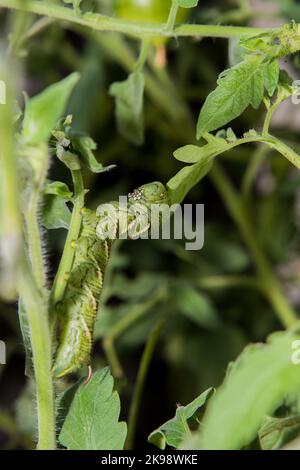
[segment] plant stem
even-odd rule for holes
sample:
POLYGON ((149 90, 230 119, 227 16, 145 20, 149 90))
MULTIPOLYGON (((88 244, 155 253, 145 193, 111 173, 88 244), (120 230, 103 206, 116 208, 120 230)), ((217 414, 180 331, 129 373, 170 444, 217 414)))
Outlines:
POLYGON ((23 262, 19 278, 19 287, 20 297, 26 309, 30 332, 36 383, 37 410, 38 418, 38 429, 39 435, 37 448, 40 450, 52 450, 56 447, 55 424, 54 390, 52 381, 51 366, 52 359, 50 331, 48 317, 47 304, 33 278, 31 277, 29 267, 23 262))
POLYGON ((46 276, 44 267, 41 236, 39 223, 38 220, 38 212, 41 192, 43 188, 48 170, 48 149, 46 144, 42 144, 35 149, 31 148, 26 149, 26 153, 32 152, 31 157, 33 154, 38 168, 36 180, 31 190, 28 204, 24 212, 26 227, 26 231, 29 250, 33 273, 37 285, 42 291, 46 286, 46 276))
POLYGON ((127 329, 144 315, 157 303, 165 299, 166 295, 166 288, 167 287, 163 286, 152 294, 151 298, 147 301, 142 302, 133 306, 132 311, 113 326, 103 341, 103 347, 105 351, 109 363, 110 363, 113 375, 117 378, 120 378, 124 375, 123 370, 117 355, 114 344, 117 338, 121 336, 127 329))
POLYGON ((219 275, 221 276, 208 276, 200 278, 197 282, 198 286, 204 289, 216 289, 239 288, 243 287, 247 288, 251 288, 256 290, 260 290, 261 286, 259 282, 255 277, 247 276, 241 276, 236 275, 230 276, 225 276, 219 275))
MULTIPOLYGON (((268 285, 268 298, 284 325, 289 326, 295 323, 297 317, 289 305, 282 292, 279 284, 277 280, 274 276, 267 260, 262 250, 258 245, 253 229, 247 217, 243 215, 243 210, 238 196, 227 179, 222 180, 216 167, 209 173, 217 189, 223 196, 224 201, 233 218, 239 227, 242 228, 242 233, 255 258, 258 269, 262 275, 264 271, 264 277, 268 285), (277 294, 271 291, 277 289, 279 290, 277 294), (227 188, 230 192, 227 194, 227 188)), ((263 136, 259 135, 243 138, 236 142, 229 145, 227 150, 232 149, 242 144, 261 142, 276 150, 283 155, 293 164, 300 169, 300 160, 299 155, 286 145, 274 137, 269 135, 263 136)), ((149 88, 149 82, 146 80, 146 89, 161 109, 163 109, 172 117, 176 116, 175 100, 167 100, 167 103, 155 99, 149 88)), ((121 371, 114 348, 112 339, 109 335, 105 340, 105 344, 107 353, 115 363, 117 372, 121 371)), ((134 67, 134 61, 131 65, 129 49, 126 47, 127 59, 124 63, 123 55, 116 49, 114 49, 114 58, 127 69, 134 67)), ((185 133, 185 141, 188 143, 194 143, 194 132, 188 121, 188 125, 181 130, 185 133)), ((158 82, 154 82, 159 90, 161 84, 160 94, 167 95, 167 91, 162 81, 158 82)), ((104 36, 98 37, 102 44, 104 36)), ((184 108, 182 113, 189 114, 184 108)), ((119 44, 125 47, 122 41, 119 44)))
POLYGON ((169 15, 166 26, 166 31, 170 33, 174 30, 174 28, 178 11, 179 6, 178 4, 178 0, 172 0, 172 2, 170 10, 169 15))
POLYGON ((256 264, 264 289, 266 295, 282 323, 285 327, 289 327, 295 324, 297 317, 293 310, 289 305, 285 297, 277 280, 274 276, 267 260, 260 246, 254 231, 249 220, 248 215, 233 187, 220 165, 215 164, 210 173, 210 175, 225 203, 232 217, 239 228, 243 237, 253 254, 256 264))
POLYGON ((24 35, 22 39, 23 41, 27 41, 35 36, 48 27, 53 24, 55 20, 52 18, 46 17, 42 17, 42 18, 36 21, 24 35))
POLYGON ((151 42, 150 44, 149 40, 143 40, 141 44, 141 49, 140 54, 135 66, 135 72, 141 72, 144 66, 147 59, 150 46, 151 42))
POLYGON ((134 449, 134 443, 135 439, 138 416, 143 393, 145 385, 146 378, 148 373, 150 363, 161 332, 164 326, 164 322, 160 321, 151 331, 149 336, 142 356, 138 373, 133 394, 132 400, 129 412, 128 423, 128 430, 127 437, 125 445, 125 450, 130 450, 134 449))
POLYGON ((69 229, 60 263, 53 285, 51 293, 51 305, 54 306, 62 299, 67 283, 68 274, 71 270, 74 258, 75 252, 73 245, 73 242, 77 240, 80 231, 82 220, 82 216, 81 212, 84 205, 84 188, 82 176, 80 170, 72 171, 72 176, 74 188, 74 198, 75 200, 69 229))
POLYGON ((22 38, 27 27, 28 22, 30 18, 26 7, 28 0, 18 0, 20 5, 24 8, 19 10, 16 14, 11 16, 11 24, 10 28, 11 32, 9 40, 9 45, 8 50, 9 54, 17 55, 20 48, 22 42, 22 38))
POLYGON ((80 15, 70 8, 54 4, 47 1, 30 0, 23 5, 17 0, 0 0, 0 8, 7 8, 19 10, 25 10, 32 13, 78 24, 99 31, 109 31, 118 32, 141 38, 156 36, 174 37, 185 36, 218 37, 225 38, 256 35, 273 29, 267 28, 240 27, 211 25, 182 25, 175 27, 173 31, 167 31, 164 24, 157 24, 139 23, 127 21, 113 17, 92 13, 88 13, 80 15))

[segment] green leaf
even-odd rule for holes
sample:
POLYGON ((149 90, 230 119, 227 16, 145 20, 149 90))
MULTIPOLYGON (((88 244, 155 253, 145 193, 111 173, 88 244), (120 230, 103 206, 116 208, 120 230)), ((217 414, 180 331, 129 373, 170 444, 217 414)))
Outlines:
POLYGON ((268 416, 264 418, 264 419, 261 427, 258 432, 259 439, 262 450, 272 450, 279 449, 287 442, 292 438, 294 433, 300 428, 300 416, 294 416, 283 418, 277 418, 268 416))
POLYGON ((80 170, 81 168, 80 160, 78 156, 76 154, 64 149, 62 145, 58 144, 56 154, 60 161, 65 164, 68 169, 72 171, 80 170))
POLYGON ((136 145, 141 145, 144 141, 144 130, 143 107, 143 100, 145 83, 145 79, 143 74, 139 72, 135 72, 129 75, 128 79, 122 82, 118 82, 111 85, 110 90, 110 94, 116 98, 116 115, 118 128, 121 135, 136 145))
POLYGON ((203 159, 205 157, 205 153, 207 153, 210 157, 211 151, 207 152, 205 151, 207 150, 202 147, 197 146, 193 145, 187 145, 178 149, 174 152, 174 157, 179 161, 187 163, 196 163, 203 159))
POLYGON ((189 404, 185 406, 178 406, 175 417, 165 423, 149 435, 148 441, 163 450, 168 445, 178 449, 182 443, 191 433, 188 421, 196 415, 200 408, 204 406, 214 392, 214 388, 210 388, 203 393, 189 404))
POLYGON ((223 383, 210 403, 204 417, 201 429, 198 435, 198 447, 202 449, 216 449, 220 450, 233 449, 239 449, 248 444, 254 439, 258 430, 262 424, 265 416, 270 415, 280 406, 288 394, 300 393, 300 379, 299 368, 292 363, 293 342, 299 338, 299 334, 290 331, 277 333, 269 337, 267 344, 254 345, 247 347, 238 360, 233 364, 223 383))
POLYGON ((109 289, 110 295, 119 297, 120 299, 133 300, 141 299, 151 295, 152 291, 159 286, 163 279, 159 272, 151 273, 146 272, 141 274, 133 279, 129 278, 122 274, 116 274, 113 278, 110 284, 110 286, 106 288, 109 289))
MULTIPOLYGON (((214 158, 216 156, 230 149, 228 141, 223 138, 207 134, 206 133, 205 138, 207 140, 207 144, 202 146, 188 145, 182 147, 178 149, 174 152, 174 157, 178 160, 187 163, 193 163, 200 162, 206 159, 206 157, 214 158)), ((232 130, 228 129, 226 133, 226 137, 233 138, 234 134, 232 130)))
POLYGON ((69 209, 66 204, 66 201, 70 201, 73 195, 66 184, 58 181, 55 182, 47 181, 44 190, 44 201, 42 213, 42 223, 45 228, 50 229, 56 229, 63 228, 68 229, 69 227, 71 217, 71 213, 69 209))
POLYGON ((274 94, 278 85, 280 69, 278 60, 273 60, 270 64, 266 64, 265 82, 265 87, 270 97, 272 97, 274 94))
POLYGON ((105 167, 100 163, 96 159, 94 155, 93 151, 97 149, 97 145, 91 137, 87 136, 83 135, 83 136, 71 133, 70 137, 73 148, 75 152, 87 167, 94 173, 100 173, 108 171, 116 167, 112 165, 105 167))
POLYGON ((22 134, 27 144, 34 145, 47 141, 50 136, 53 129, 64 110, 70 95, 79 78, 79 73, 74 73, 63 80, 51 86, 35 97, 26 99, 22 134))
MULTIPOLYGON (((197 138, 199 139, 206 133, 218 129, 237 117, 250 105, 254 108, 258 108, 264 96, 264 91, 270 66, 263 62, 263 57, 259 55, 251 55, 245 57, 244 61, 225 71, 219 76, 217 88, 208 96, 201 110, 197 127, 197 138)), ((272 87, 268 84, 270 92, 272 87)))
POLYGON ((233 67, 243 61, 245 57, 246 53, 245 49, 240 45, 240 38, 236 37, 233 37, 228 39, 228 60, 230 67, 233 67))
POLYGON ((57 229, 61 228, 68 229, 70 224, 71 217, 71 213, 69 209, 66 204, 65 200, 60 196, 52 194, 45 194, 42 212, 42 225, 47 229, 57 229))
POLYGON ((287 72, 281 69, 279 77, 277 101, 282 102, 286 99, 287 99, 291 96, 297 91, 299 91, 296 86, 293 86, 293 79, 289 76, 287 72))
POLYGON ((188 284, 183 281, 174 281, 170 287, 171 297, 175 302, 181 313, 200 326, 212 328, 216 327, 221 324, 215 310, 208 297, 207 297, 202 293, 198 291, 188 284))
POLYGON ((183 8, 192 8, 197 6, 199 1, 199 0, 178 0, 178 5, 183 8))
POLYGON ((168 192, 171 203, 180 203, 185 197, 188 192, 203 178, 204 178, 211 168, 212 164, 213 158, 225 151, 230 149, 229 143, 224 139, 212 136, 206 133, 205 138, 208 144, 201 146, 187 145, 175 151, 174 156, 177 160, 188 163, 196 163, 193 165, 185 167, 178 172, 167 184, 168 192))
POLYGON ((120 401, 118 393, 113 390, 113 379, 108 368, 95 372, 88 384, 81 384, 78 389, 73 400, 59 437, 59 440, 62 445, 71 450, 122 450, 125 442, 127 426, 125 422, 119 422, 120 408, 120 401))
POLYGON ((112 165, 105 167, 97 161, 94 155, 94 150, 97 150, 97 145, 93 139, 86 135, 73 131, 71 126, 72 122, 72 116, 68 115, 63 125, 63 129, 57 129, 52 132, 52 134, 57 141, 56 146, 56 154, 59 159, 72 171, 81 169, 81 162, 94 173, 100 173, 108 171, 114 168, 116 166, 112 165))
POLYGON ((188 166, 181 169, 172 179, 168 181, 167 185, 168 193, 171 204, 180 203, 183 201, 186 195, 201 179, 203 179, 210 170, 212 166, 211 158, 206 157, 206 159, 194 165, 188 166))

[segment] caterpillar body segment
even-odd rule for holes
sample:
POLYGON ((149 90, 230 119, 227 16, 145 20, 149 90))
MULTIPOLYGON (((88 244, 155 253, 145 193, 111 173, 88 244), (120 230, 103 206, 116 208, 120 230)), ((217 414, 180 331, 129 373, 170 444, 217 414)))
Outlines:
POLYGON ((83 215, 83 227, 79 238, 76 244, 76 252, 72 270, 69 276, 67 287, 63 301, 57 305, 57 310, 59 329, 59 346, 57 350, 53 370, 54 376, 58 378, 70 373, 74 373, 84 365, 89 364, 92 345, 93 332, 100 296, 102 290, 106 268, 109 258, 111 241, 107 240, 99 240, 95 235, 96 231, 94 226, 93 234, 89 233, 91 227, 86 224, 91 222, 92 216, 94 222, 98 219, 93 211, 89 211, 83 215))
MULTIPOLYGON (((97 228, 105 216, 84 208, 82 226, 78 240, 74 243, 75 255, 72 269, 69 275, 68 281, 63 300, 56 306, 59 326, 59 344, 56 352, 53 369, 54 377, 59 378, 75 372, 85 365, 89 365, 92 346, 93 332, 106 270, 113 241, 112 239, 99 239, 97 232, 97 228)), ((147 213, 150 209, 152 204, 168 204, 168 198, 166 189, 163 184, 156 182, 141 187, 128 195, 128 206, 139 203, 147 213)), ((134 217, 128 212, 127 219, 128 226, 134 222, 134 217)), ((115 209, 119 209, 118 203, 113 201, 112 205, 115 209)))

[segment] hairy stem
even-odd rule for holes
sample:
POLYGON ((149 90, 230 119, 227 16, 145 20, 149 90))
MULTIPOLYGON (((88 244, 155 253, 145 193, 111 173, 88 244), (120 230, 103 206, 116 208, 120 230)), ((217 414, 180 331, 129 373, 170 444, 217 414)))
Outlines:
POLYGON ((55 420, 54 393, 51 370, 51 364, 52 360, 50 331, 48 319, 47 303, 30 274, 29 268, 24 261, 19 278, 19 287, 20 297, 25 307, 27 315, 30 333, 36 384, 36 392, 38 423, 38 450, 52 450, 56 448, 55 420))
POLYGON ((40 198, 41 192, 44 186, 45 181, 48 169, 48 149, 46 144, 41 144, 40 146, 34 149, 30 148, 26 150, 27 153, 31 152, 34 157, 38 167, 36 179, 32 188, 27 206, 24 212, 26 227, 26 233, 33 273, 37 286, 41 289, 46 288, 46 275, 44 267, 41 235, 38 217, 40 198))
POLYGON ((138 416, 143 393, 148 372, 150 363, 152 359, 154 351, 158 341, 159 337, 164 325, 164 321, 160 321, 151 331, 144 350, 141 361, 136 381, 128 418, 128 430, 127 437, 125 445, 125 449, 130 450, 134 449, 134 443, 135 439, 138 416))

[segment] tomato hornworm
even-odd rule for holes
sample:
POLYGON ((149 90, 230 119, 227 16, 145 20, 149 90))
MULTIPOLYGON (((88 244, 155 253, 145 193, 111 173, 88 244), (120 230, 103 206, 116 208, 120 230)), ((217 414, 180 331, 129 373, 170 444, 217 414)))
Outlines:
MULTIPOLYGON (((59 328, 59 340, 54 362, 53 371, 54 376, 58 378, 77 371, 83 366, 89 364, 93 337, 93 330, 104 280, 105 272, 109 259, 113 239, 107 238, 100 238, 97 234, 97 228, 102 221, 102 216, 91 210, 83 209, 83 218, 81 231, 78 239, 74 245, 76 251, 72 269, 70 273, 63 300, 56 306, 59 328)), ((162 183, 154 182, 143 186, 128 195, 128 225, 134 220, 130 208, 137 204, 150 214, 151 205, 158 204, 162 205, 169 204, 167 191, 162 183)), ((120 206, 118 202, 112 202, 112 207, 116 209, 120 206)))

